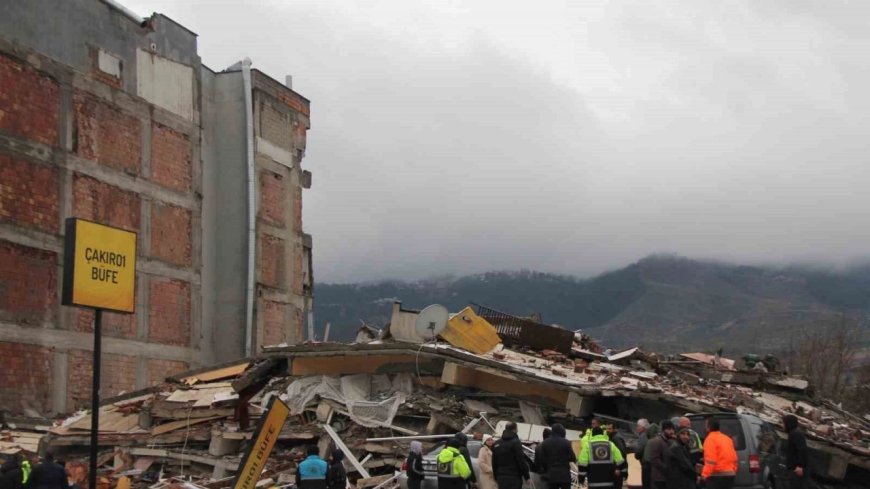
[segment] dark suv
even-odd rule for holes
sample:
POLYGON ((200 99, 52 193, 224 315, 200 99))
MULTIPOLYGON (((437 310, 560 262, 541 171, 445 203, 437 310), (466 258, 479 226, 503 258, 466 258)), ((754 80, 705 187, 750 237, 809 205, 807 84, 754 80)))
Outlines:
POLYGON ((785 481, 784 474, 785 470, 784 459, 781 455, 782 441, 772 426, 755 415, 747 413, 706 413, 686 415, 692 421, 692 427, 703 439, 706 435, 706 420, 712 418, 718 419, 720 423, 720 431, 733 439, 738 458, 738 469, 734 487, 744 489, 769 489, 776 486, 777 481, 785 481))

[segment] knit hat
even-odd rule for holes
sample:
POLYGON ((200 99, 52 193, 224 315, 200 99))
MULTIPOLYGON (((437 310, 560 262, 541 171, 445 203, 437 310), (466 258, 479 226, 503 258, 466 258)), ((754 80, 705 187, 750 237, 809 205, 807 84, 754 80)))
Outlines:
POLYGON ((673 422, 670 420, 663 420, 661 423, 661 430, 663 431, 669 429, 673 429, 675 428, 673 422))

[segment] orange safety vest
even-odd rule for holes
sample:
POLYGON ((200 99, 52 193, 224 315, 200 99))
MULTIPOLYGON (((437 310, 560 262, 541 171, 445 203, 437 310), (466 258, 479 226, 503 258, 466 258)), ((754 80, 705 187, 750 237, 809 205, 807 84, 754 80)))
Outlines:
POLYGON ((705 479, 711 476, 731 476, 736 475, 738 463, 737 456, 733 441, 729 436, 718 431, 712 431, 708 433, 704 443, 703 451, 704 465, 701 476, 705 479))

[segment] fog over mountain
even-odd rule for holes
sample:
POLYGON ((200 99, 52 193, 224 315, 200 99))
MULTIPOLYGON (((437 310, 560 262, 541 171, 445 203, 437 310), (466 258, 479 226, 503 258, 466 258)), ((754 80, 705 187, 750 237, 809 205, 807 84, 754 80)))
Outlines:
POLYGON ((870 67, 865 58, 870 49, 870 2, 835 0, 701 2, 663 1, 506 2, 501 0, 343 2, 336 0, 239 2, 224 0, 156 1, 124 0, 137 13, 163 12, 199 33, 204 64, 220 70, 248 55, 266 73, 294 75, 294 88, 312 100, 312 124, 305 167, 314 173, 313 187, 305 193, 305 229, 314 236, 316 278, 321 281, 342 282, 395 278, 412 280, 445 273, 464 274, 519 268, 585 275, 599 273, 659 252, 753 264, 807 262, 842 265, 866 258, 870 232, 870 137, 870 67))

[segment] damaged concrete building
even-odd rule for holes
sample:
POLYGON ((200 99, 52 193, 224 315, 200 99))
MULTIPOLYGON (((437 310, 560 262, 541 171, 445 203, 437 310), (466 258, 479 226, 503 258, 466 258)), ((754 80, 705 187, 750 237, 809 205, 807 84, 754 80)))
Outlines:
POLYGON ((312 239, 302 229, 302 189, 311 187, 311 173, 302 169, 311 103, 296 92, 243 61, 221 72, 204 66, 197 51, 197 35, 160 13, 141 19, 111 0, 30 1, 0 0, 0 197, 0 411, 41 413, 73 411, 90 400, 93 311, 60 306, 65 218, 78 216, 138 233, 136 314, 104 314, 102 395, 108 396, 145 387, 181 370, 258 353, 263 344, 300 342, 312 304, 312 239))

